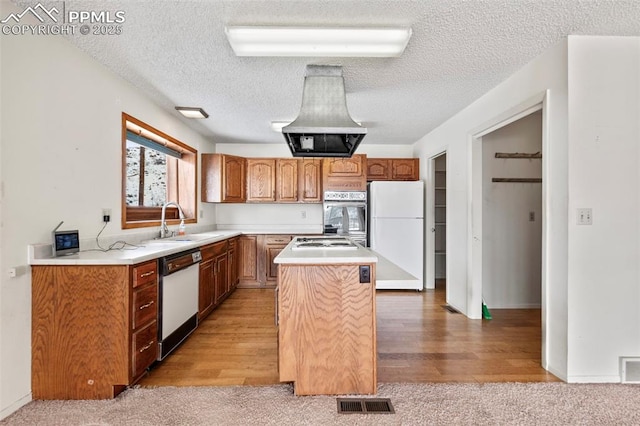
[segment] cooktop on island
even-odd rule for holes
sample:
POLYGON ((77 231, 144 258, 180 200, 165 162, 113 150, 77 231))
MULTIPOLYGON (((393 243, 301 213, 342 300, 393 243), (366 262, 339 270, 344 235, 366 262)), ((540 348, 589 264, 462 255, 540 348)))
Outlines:
POLYGON ((335 250, 357 250, 358 246, 349 239, 345 237, 336 237, 333 236, 329 237, 295 237, 291 250, 322 250, 326 249, 335 250))

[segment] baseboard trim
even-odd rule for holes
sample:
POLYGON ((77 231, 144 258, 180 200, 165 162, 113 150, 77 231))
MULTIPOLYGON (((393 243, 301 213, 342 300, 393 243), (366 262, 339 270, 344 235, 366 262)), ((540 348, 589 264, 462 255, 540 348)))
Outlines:
POLYGON ((541 309, 541 304, 539 303, 535 304, 535 303, 531 304, 523 303, 517 303, 515 304, 492 305, 487 307, 490 309, 541 309))
POLYGON ((4 419, 18 410, 25 405, 33 400, 31 391, 29 393, 11 404, 0 411, 0 420, 4 419))
POLYGON ((567 382, 570 383, 620 383, 621 379, 619 375, 617 376, 569 376, 567 382))

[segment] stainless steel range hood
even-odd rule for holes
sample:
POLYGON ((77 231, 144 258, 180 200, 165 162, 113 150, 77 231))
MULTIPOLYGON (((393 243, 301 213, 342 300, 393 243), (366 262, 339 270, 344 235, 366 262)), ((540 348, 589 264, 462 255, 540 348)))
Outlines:
POLYGON ((367 130, 352 119, 347 109, 345 92, 341 66, 319 65, 307 65, 304 83, 301 109, 297 118, 291 123, 282 129, 283 134, 294 157, 351 157, 366 134, 367 130))

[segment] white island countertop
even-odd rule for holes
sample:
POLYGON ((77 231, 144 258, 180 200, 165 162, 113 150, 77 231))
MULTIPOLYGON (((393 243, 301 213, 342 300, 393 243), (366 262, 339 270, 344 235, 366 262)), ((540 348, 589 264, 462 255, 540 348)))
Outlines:
POLYGON ((377 263, 378 259, 377 255, 369 249, 357 244, 355 249, 323 248, 300 250, 295 250, 296 241, 294 238, 275 258, 273 263, 280 264, 342 264, 365 263, 377 263))

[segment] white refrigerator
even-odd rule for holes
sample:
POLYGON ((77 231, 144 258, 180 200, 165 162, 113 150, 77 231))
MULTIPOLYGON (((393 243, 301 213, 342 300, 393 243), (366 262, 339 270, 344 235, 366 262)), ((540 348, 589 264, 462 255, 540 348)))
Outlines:
POLYGON ((424 286, 424 187, 423 181, 394 182, 384 181, 374 181, 369 184, 369 240, 371 249, 385 258, 378 264, 376 289, 407 289, 422 290, 424 286))

